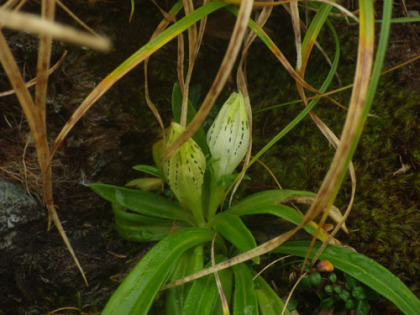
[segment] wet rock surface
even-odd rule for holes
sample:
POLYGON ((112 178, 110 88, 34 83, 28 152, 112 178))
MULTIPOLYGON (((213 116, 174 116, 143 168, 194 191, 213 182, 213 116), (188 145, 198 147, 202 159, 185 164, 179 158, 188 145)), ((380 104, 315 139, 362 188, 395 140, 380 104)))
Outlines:
POLYGON ((13 250, 15 245, 15 240, 24 228, 24 226, 45 217, 43 209, 37 204, 36 200, 25 191, 19 184, 4 180, 0 176, 0 250, 13 250))

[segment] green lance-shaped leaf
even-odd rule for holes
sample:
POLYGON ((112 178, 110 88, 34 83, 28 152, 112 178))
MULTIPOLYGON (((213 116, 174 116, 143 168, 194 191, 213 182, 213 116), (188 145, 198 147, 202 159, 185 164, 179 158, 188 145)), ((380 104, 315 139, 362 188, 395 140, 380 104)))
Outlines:
POLYGON ((313 197, 317 195, 313 193, 305 191, 289 190, 267 190, 250 195, 234 205, 230 207, 228 211, 233 213, 244 210, 249 209, 256 209, 262 207, 281 204, 296 197, 313 197))
POLYGON ((135 170, 146 173, 147 174, 152 175, 159 178, 163 180, 167 180, 166 179, 162 173, 159 168, 153 166, 147 165, 136 165, 132 167, 135 170))
POLYGON ((116 314, 123 315, 128 314, 145 315, 149 313, 149 309, 156 295, 181 255, 189 249, 203 243, 210 242, 215 233, 208 229, 196 228, 190 228, 175 232, 164 238, 145 255, 129 274, 111 297, 102 313, 105 315, 112 315, 116 314))
MULTIPOLYGON (((240 217, 236 215, 227 213, 218 213, 214 218, 212 224, 215 230, 242 252, 248 251, 256 247, 256 242, 252 234, 246 226, 242 221, 240 217)), ((259 257, 254 258, 254 262, 259 263, 259 257)))
MULTIPOLYGON (((198 246, 187 251, 180 257, 170 275, 168 281, 169 283, 173 281, 177 280, 203 269, 204 261, 203 248, 203 244, 198 246)), ((169 289, 166 295, 166 315, 182 315, 185 301, 188 295, 188 293, 192 285, 192 281, 173 288, 169 289)))
POLYGON ((243 94, 234 92, 223 105, 207 134, 207 143, 214 161, 212 165, 214 170, 216 179, 221 179, 222 176, 232 174, 244 157, 248 148, 250 135, 249 124, 243 94))
POLYGON ((256 295, 254 289, 254 283, 250 268, 244 263, 233 266, 233 270, 235 279, 235 287, 234 296, 233 311, 233 315, 258 315, 258 303, 256 295))
MULTIPOLYGON (((261 315, 277 315, 281 313, 284 307, 284 303, 277 294, 267 283, 262 277, 255 278, 255 292, 258 301, 259 309, 261 315)), ((286 309, 284 313, 286 315, 290 315, 290 312, 286 309)))
MULTIPOLYGON (((164 220, 153 217, 142 215, 128 211, 123 207, 113 204, 112 208, 115 218, 115 222, 117 230, 122 237, 130 241, 141 242, 159 241, 171 233, 174 229, 173 220, 164 220)), ((180 230, 189 226, 179 220, 175 226, 175 230, 180 230)))
POLYGON ((179 220, 191 223, 192 219, 191 215, 189 212, 166 199, 154 193, 104 184, 93 184, 89 186, 93 191, 106 200, 140 214, 142 215, 160 218, 164 219, 179 220))
MULTIPOLYGON (((163 171, 168 181, 170 187, 180 203, 191 211, 199 224, 204 222, 202 206, 202 187, 206 162, 203 152, 193 139, 189 139, 175 152, 167 159, 162 163, 163 171)), ((181 125, 172 122, 166 146, 168 146, 176 140, 182 133, 184 129, 181 125)))
MULTIPOLYGON (((214 273, 207 276, 196 280, 193 283, 184 304, 183 315, 205 315, 222 314, 222 307, 216 283, 214 273)), ((231 297, 233 281, 232 280, 232 270, 230 269, 219 270, 218 273, 220 280, 226 299, 229 303, 231 297)), ((217 254, 215 257, 216 264, 227 259, 223 255, 217 254)), ((210 267, 211 263, 209 262, 205 267, 210 267)))

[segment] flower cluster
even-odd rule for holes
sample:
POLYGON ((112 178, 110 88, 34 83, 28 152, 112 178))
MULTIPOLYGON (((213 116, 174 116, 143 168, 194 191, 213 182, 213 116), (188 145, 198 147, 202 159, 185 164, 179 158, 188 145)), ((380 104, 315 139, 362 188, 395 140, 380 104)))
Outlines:
MULTIPOLYGON (((207 134, 207 143, 210 150, 214 180, 217 182, 225 176, 232 174, 244 157, 248 149, 250 134, 249 125, 243 94, 234 92, 223 105, 207 134)), ((206 160, 201 149, 194 140, 190 138, 174 153, 170 157, 164 161, 162 167, 171 189, 181 204, 191 210, 198 222, 203 222, 202 193, 202 187, 204 179, 204 173, 206 169, 206 160)), ((166 147, 172 143, 181 135, 184 130, 182 126, 176 123, 172 123, 166 143, 166 147)))

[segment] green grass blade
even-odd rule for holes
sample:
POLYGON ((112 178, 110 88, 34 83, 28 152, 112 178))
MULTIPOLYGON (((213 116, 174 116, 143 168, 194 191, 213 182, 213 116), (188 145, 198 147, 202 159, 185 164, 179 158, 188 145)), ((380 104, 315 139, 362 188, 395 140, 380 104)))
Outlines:
POLYGON ((248 209, 253 209, 262 207, 267 206, 276 205, 284 202, 291 198, 300 197, 313 197, 317 195, 313 193, 305 191, 292 190, 288 190, 268 190, 256 193, 249 196, 232 206, 225 211, 228 213, 238 213, 237 211, 248 209))
MULTIPOLYGON (((390 22, 393 23, 413 23, 420 22, 420 16, 412 16, 408 17, 402 17, 390 19, 390 22)), ((375 20, 376 23, 384 23, 384 21, 387 23, 388 23, 388 20, 379 20, 375 20)))
MULTIPOLYGON (((173 227, 173 220, 164 220, 152 217, 150 217, 128 212, 123 208, 116 205, 112 205, 113 211, 115 217, 115 221, 118 233, 124 238, 130 241, 141 242, 145 242, 158 241, 167 236, 173 227)), ((176 227, 177 230, 188 227, 186 225, 181 224, 181 222, 177 222, 176 227)))
POLYGON ((96 193, 104 199, 128 209, 143 215, 166 219, 179 220, 187 222, 191 222, 192 219, 190 214, 184 209, 177 206, 168 200, 156 194, 150 192, 131 189, 105 184, 93 184, 89 187, 96 193))
POLYGON ((189 294, 186 300, 182 315, 194 315, 198 314, 203 315, 210 315, 212 310, 214 301, 216 301, 217 297, 217 288, 215 280, 213 275, 210 275, 203 278, 199 279, 194 282, 189 294))
MULTIPOLYGON (((182 315, 203 315, 222 314, 222 309, 214 274, 209 275, 199 279, 194 282, 190 290, 187 298, 185 302, 185 306, 182 315)), ((219 277, 227 300, 229 303, 232 289, 232 271, 229 269, 225 269, 218 272, 219 277)), ((227 259, 221 255, 216 255, 216 264, 227 259)), ((205 267, 211 267, 210 263, 205 267)))
POLYGON ((233 308, 233 315, 258 315, 258 303, 256 295, 254 289, 254 283, 251 271, 245 263, 241 263, 233 266, 233 270, 235 279, 235 286, 233 308))
MULTIPOLYGON (((175 281, 200 270, 203 268, 203 247, 204 246, 200 245, 187 251, 182 255, 178 261, 176 266, 172 272, 169 278, 169 282, 175 281)), ((188 293, 193 283, 187 283, 176 287, 169 289, 166 295, 166 314, 171 315, 181 315, 184 307, 184 303, 188 295, 188 293)))
POLYGON ((363 112, 364 120, 363 125, 365 121, 371 107, 378 83, 380 78, 388 44, 389 35, 391 26, 391 20, 393 5, 393 0, 385 0, 383 6, 383 16, 381 28, 377 50, 373 68, 371 80, 369 85, 369 89, 367 94, 366 101, 363 112))
MULTIPOLYGON (((245 252, 254 248, 257 246, 256 242, 252 234, 246 226, 242 221, 239 216, 233 214, 225 213, 218 213, 214 218, 212 224, 216 231, 218 232, 226 239, 242 252, 245 252)), ((257 263, 259 263, 259 257, 254 260, 257 263)))
POLYGON ((163 173, 157 168, 153 166, 147 165, 136 165, 132 167, 135 170, 151 175, 161 179, 166 182, 166 179, 163 173))
MULTIPOLYGON (((405 285, 401 280, 384 267, 373 260, 361 254, 346 248, 333 245, 328 245, 322 253, 320 259, 329 261, 338 269, 350 275, 393 302, 400 310, 406 314, 416 315, 420 309, 420 301, 405 285)), ((305 241, 295 241, 291 242, 287 242, 272 252, 286 254, 290 254, 301 257, 305 257, 310 243, 305 241)), ((312 259, 321 244, 316 243, 309 256, 312 259)))
POLYGON ((147 314, 150 307, 153 302, 156 295, 166 279, 174 264, 185 251, 200 244, 211 241, 215 233, 207 229, 191 228, 173 233, 162 240, 145 255, 129 274, 111 297, 102 313, 105 315, 127 315, 134 314, 138 315, 147 314))
MULTIPOLYGON (((296 209, 289 207, 285 205, 269 205, 258 207, 244 208, 237 210, 233 210, 231 213, 241 216, 244 215, 267 214, 273 215, 288 221, 296 225, 297 225, 301 222, 303 218, 303 214, 299 213, 296 209)), ((318 225, 312 221, 303 227, 305 231, 312 235, 314 235, 318 227, 318 225)), ((327 234, 325 230, 321 229, 318 235, 319 240, 323 241, 327 238, 327 234)))
POLYGON ((309 26, 302 42, 303 69, 305 69, 308 62, 309 58, 312 48, 315 43, 318 36, 332 8, 332 6, 325 4, 321 4, 319 9, 318 9, 309 26))

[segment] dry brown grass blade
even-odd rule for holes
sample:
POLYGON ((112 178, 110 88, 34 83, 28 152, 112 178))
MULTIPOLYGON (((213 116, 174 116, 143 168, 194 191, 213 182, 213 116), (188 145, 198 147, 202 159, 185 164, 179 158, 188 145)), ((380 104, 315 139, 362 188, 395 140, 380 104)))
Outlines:
MULTIPOLYGON (((67 55, 67 51, 64 51, 63 55, 60 58, 54 65, 54 66, 49 69, 48 71, 48 75, 49 75, 55 71, 62 63, 66 57, 67 55)), ((0 92, 0 98, 6 96, 10 95, 15 94, 15 90, 13 88, 12 90, 4 91, 5 92, 0 92)), ((25 83, 26 88, 28 88, 36 84, 37 83, 37 79, 35 78, 25 83)))
MULTIPOLYGON (((228 303, 221 283, 220 278, 217 271, 213 273, 215 274, 214 275, 218 291, 222 306, 223 314, 226 315, 230 314, 229 309, 228 303)), ((215 233, 211 244, 211 262, 213 267, 216 263, 214 253, 214 246, 217 233, 215 233)))
MULTIPOLYGON (((242 49, 241 59, 240 59, 237 72, 237 82, 238 90, 243 94, 248 118, 249 126, 250 130, 253 131, 253 124, 252 109, 249 95, 247 86, 246 73, 246 59, 249 48, 256 37, 256 34, 253 32, 249 32, 242 49)), ((269 6, 263 8, 261 12, 257 17, 255 21, 262 28, 268 20, 271 14, 273 7, 269 6)), ((234 195, 242 181, 245 174, 244 172, 238 179, 235 184, 230 195, 229 204, 230 205, 233 199, 234 195)), ((251 158, 252 146, 252 131, 250 134, 249 145, 244 161, 244 165, 248 164, 251 158)))
MULTIPOLYGON (((328 172, 321 186, 314 202, 303 219, 302 223, 307 223, 320 214, 325 208, 326 210, 320 224, 325 220, 328 210, 332 205, 338 192, 338 190, 344 177, 342 170, 346 168, 347 158, 352 152, 352 147, 353 139, 357 139, 361 134, 363 125, 360 125, 360 119, 362 115, 367 93, 372 69, 374 49, 374 36, 368 36, 364 33, 366 25, 360 23, 360 31, 356 69, 353 88, 348 112, 340 140, 339 144, 328 172)), ((303 264, 304 266, 309 256, 309 250, 303 264)), ((315 241, 313 238, 310 248, 312 248, 315 241)), ((373 21, 373 17, 369 20, 373 21)))
MULTIPOLYGON (((16 93, 16 95, 21 105, 25 115, 27 117, 27 121, 34 138, 35 143, 42 143, 46 137, 45 134, 45 128, 38 123, 43 121, 41 110, 36 107, 30 94, 26 87, 16 63, 2 32, 0 32, 0 59, 4 69, 16 93)), ((37 151, 38 155, 38 161, 43 160, 42 156, 40 157, 41 152, 37 151)))
POLYGON ((277 178, 273 172, 271 170, 265 163, 258 159, 255 161, 260 164, 269 174, 275 182, 279 190, 283 189, 277 178))
MULTIPOLYGON (((147 57, 144 61, 144 67, 145 89, 145 96, 146 102, 149 108, 152 112, 156 119, 161 129, 163 139, 164 137, 165 139, 165 134, 164 129, 165 129, 163 121, 155 104, 151 101, 149 92, 148 77, 148 65, 150 57, 147 57)), ((171 21, 165 18, 164 21, 163 19, 153 33, 150 39, 152 39, 166 29, 170 22, 171 21)), ((165 16, 168 15, 167 13, 165 16)))
MULTIPOLYGON (((197 31, 197 24, 193 24, 187 29, 188 37, 189 56, 188 61, 188 67, 186 76, 182 92, 182 102, 181 111, 180 124, 185 127, 187 123, 187 120, 189 87, 194 66, 196 57, 196 48, 198 32, 197 31)), ((184 8, 185 15, 189 15, 194 11, 194 7, 192 1, 193 0, 182 0, 184 8)))
MULTIPOLYGON (((182 94, 182 101, 181 114, 180 125, 185 126, 187 122, 188 111, 189 91, 189 87, 191 80, 192 74, 197 56, 202 42, 207 21, 207 15, 201 19, 199 29, 197 34, 197 28, 194 23, 193 28, 189 28, 188 32, 189 36, 189 63, 186 77, 183 85, 182 94)), ((203 5, 207 4, 210 0, 204 0, 203 5)))
MULTIPOLYGON (((306 3, 307 2, 318 2, 325 3, 334 7, 339 10, 343 13, 343 16, 347 16, 350 17, 358 23, 358 19, 354 14, 338 3, 328 0, 305 0, 306 3)), ((295 2, 299 2, 296 0, 287 0, 285 1, 273 1, 269 2, 255 1, 254 4, 254 8, 264 7, 271 6, 276 6, 283 5, 295 2)), ((228 3, 231 4, 238 4, 242 1, 240 0, 223 0, 222 2, 228 3)), ((315 10, 317 9, 312 9, 315 10)))
POLYGON ((51 219, 56 226, 58 231, 74 260, 86 284, 88 283, 81 266, 73 250, 55 210, 54 203, 52 197, 52 175, 51 166, 48 162, 49 158, 49 148, 46 135, 46 128, 43 110, 44 107, 36 106, 28 90, 22 77, 19 69, 7 43, 1 31, 0 34, 0 60, 10 81, 12 86, 16 90, 16 95, 22 108, 34 139, 36 147, 38 162, 41 170, 43 181, 43 196, 49 215, 49 223, 51 219))
POLYGON ((294 284, 288 295, 288 296, 284 304, 282 311, 280 315, 283 315, 285 312, 292 296, 295 291, 297 287, 301 281, 307 274, 306 272, 304 273, 302 273, 294 284))
POLYGON ((337 224, 333 230, 327 237, 326 239, 321 245, 317 252, 312 259, 311 264, 314 265, 325 248, 331 241, 339 230, 344 224, 347 218, 351 211, 354 202, 356 189, 356 179, 355 181, 356 176, 355 172, 354 167, 349 168, 350 175, 351 177, 352 189, 351 198, 346 210, 341 220, 337 224))
MULTIPOLYGON (((325 123, 311 110, 310 115, 313 121, 314 121, 318 128, 333 146, 336 150, 340 143, 340 141, 325 123)), ((318 228, 312 238, 311 245, 308 249, 308 255, 312 249, 312 247, 328 216, 330 216, 336 220, 336 215, 335 211, 331 212, 333 206, 331 203, 325 210, 324 214, 321 219, 319 223, 318 228)), ((297 67, 299 75, 304 79, 306 68, 308 64, 310 54, 316 42, 316 38, 313 38, 306 48, 301 67, 297 67)), ((351 161, 348 167, 348 170, 351 178, 352 186, 351 198, 348 206, 346 211, 347 215, 351 210, 354 200, 356 185, 356 178, 353 165, 351 161)), ((304 90, 302 86, 297 81, 297 90, 306 107, 308 101, 304 90)), ((347 230, 344 224, 344 221, 338 222, 338 226, 342 226, 345 230, 347 230)), ((318 256, 322 253, 318 250, 318 256)), ((317 261, 314 258, 312 261, 313 262, 317 261)), ((324 244, 328 244, 325 241, 324 244)), ((306 258, 305 258, 305 264, 306 262, 306 258)), ((301 265, 303 266, 306 264, 301 265)))
POLYGON ((267 270, 272 266, 273 266, 277 263, 290 257, 292 257, 292 255, 288 255, 281 257, 271 262, 267 265, 266 265, 253 277, 253 280, 257 279, 260 276, 267 270))
POLYGON ((6 9, 10 9, 14 7, 19 0, 9 0, 5 2, 1 7, 2 8, 6 9))
MULTIPOLYGON (((341 227, 344 232, 348 234, 348 230, 344 222, 341 221, 344 216, 338 208, 334 206, 332 206, 330 211, 329 214, 330 218, 338 224, 340 224, 341 227)), ((311 205, 315 199, 315 197, 304 196, 296 196, 289 198, 285 199, 282 203, 287 203, 300 204, 311 205)), ((320 230, 322 228, 318 226, 320 230)), ((351 210, 351 207, 347 207, 350 208, 351 210)), ((352 204, 352 202, 349 203, 352 204)))
MULTIPOLYGON (((340 141, 327 125, 325 125, 321 119, 313 112, 309 112, 311 117, 325 137, 326 137, 331 145, 336 149, 340 145, 340 141)), ((348 215, 343 217, 347 217, 351 210, 353 205, 356 192, 356 175, 353 163, 351 160, 348 167, 348 172, 350 176, 351 182, 351 194, 350 198, 349 203, 345 212, 348 215)), ((335 219, 332 214, 330 216, 336 221, 338 225, 342 225, 346 233, 348 233, 347 229, 345 226, 345 221, 339 222, 335 219)), ((319 228, 323 227, 320 223, 319 228)), ((330 209, 334 209, 332 205, 330 209)))
MULTIPOLYGON (((299 73, 295 71, 294 67, 290 64, 288 60, 282 52, 278 47, 271 39, 262 28, 258 28, 256 31, 260 33, 262 37, 265 37, 265 42, 273 54, 279 61, 294 80, 300 85, 312 92, 318 95, 322 95, 322 93, 320 92, 305 81, 299 73)), ((333 99, 330 100, 335 103, 333 99)))
MULTIPOLYGON (((207 22, 207 16, 202 19, 201 18, 199 29, 196 43, 195 48, 195 55, 197 55, 203 39, 206 26, 207 22)), ((211 1, 209 0, 204 0, 203 2, 203 6, 209 3, 211 1)))
MULTIPOLYGON (((126 74, 155 52, 160 47, 153 47, 155 49, 139 50, 129 57, 118 67, 105 77, 89 94, 78 107, 63 127, 52 146, 50 154, 50 162, 58 148, 62 143, 67 135, 74 126, 95 103, 100 97, 104 94, 117 82, 126 74)), ((165 16, 166 20, 172 21, 175 19, 172 15, 166 14, 169 16, 165 16)), ((172 39, 168 37, 168 41, 172 39)))
POLYGON ((248 0, 246 1, 242 1, 240 6, 238 15, 227 50, 211 87, 194 119, 191 122, 186 128, 184 132, 165 150, 162 159, 166 159, 194 134, 204 121, 212 107, 214 103, 224 86, 233 66, 240 49, 241 44, 247 28, 247 23, 251 13, 253 0, 248 0))
POLYGON ((87 31, 92 34, 96 36, 101 36, 98 34, 81 20, 65 5, 59 0, 55 0, 58 5, 72 18, 87 31))
MULTIPOLYGON (((307 100, 311 100, 324 97, 327 97, 334 94, 344 91, 353 87, 353 84, 349 84, 347 85, 321 94, 313 96, 307 98, 307 100)), ((385 74, 389 73, 405 66, 418 60, 420 60, 420 55, 418 55, 414 57, 393 67, 388 69, 381 72, 381 76, 385 74)), ((369 117, 374 117, 378 118, 378 116, 369 113, 369 117)), ((342 108, 346 110, 348 110, 348 108, 343 106, 339 106, 342 108)), ((301 102, 303 101, 299 101, 297 102, 301 102)))
POLYGON ((184 91, 184 84, 185 86, 184 77, 184 55, 185 51, 184 42, 184 37, 182 32, 177 38, 177 43, 178 47, 177 52, 177 73, 179 85, 181 91, 184 91))
MULTIPOLYGON (((332 62, 329 57, 325 51, 317 41, 315 41, 315 45, 318 49, 320 53, 324 56, 325 61, 327 62, 330 67, 332 66, 332 62)), ((300 21, 300 25, 301 29, 305 32, 307 31, 307 28, 305 24, 301 19, 300 21)), ((346 109, 344 106, 334 100, 330 98, 327 98, 341 108, 346 109)), ((337 72, 336 71, 335 75, 339 83, 339 85, 341 85, 341 81, 339 77, 337 72)), ((285 10, 291 15, 292 15, 291 10, 286 6, 284 6, 285 10)), ((303 64, 298 65, 297 63, 296 69, 301 70, 301 65, 303 64)), ((297 55, 301 54, 301 53, 298 49, 297 51, 297 55)))
POLYGON ((11 11, 0 8, 0 23, 5 27, 20 31, 25 31, 33 34, 42 35, 42 34, 52 36, 54 39, 79 45, 84 46, 101 51, 109 51, 111 47, 111 43, 107 38, 95 36, 75 30, 74 28, 44 19, 32 14, 11 11))
POLYGON ((301 49, 302 45, 301 41, 300 20, 298 5, 298 1, 294 1, 290 2, 290 14, 295 38, 296 54, 297 52, 296 63, 296 68, 298 71, 301 69, 302 63, 302 53, 301 49))
MULTIPOLYGON (((343 217, 340 212, 335 211, 334 205, 329 206, 331 207, 325 209, 325 212, 319 223, 317 230, 313 237, 312 242, 316 240, 318 235, 322 228, 328 216, 330 216, 334 220, 346 231, 347 231, 343 220, 340 224, 340 221, 343 217)), ((339 140, 331 130, 322 121, 312 110, 310 113, 312 119, 323 134, 333 146, 336 149, 339 144, 339 140)), ((302 64, 297 64, 297 70, 301 77, 304 78, 306 68, 308 64, 310 54, 313 48, 316 43, 316 38, 313 39, 306 48, 305 53, 303 57, 302 64)), ((350 162, 349 169, 349 173, 351 177, 352 185, 352 189, 351 198, 349 204, 345 213, 349 213, 352 207, 354 199, 355 194, 356 180, 354 169, 352 162, 350 162)), ((296 81, 298 92, 306 107, 308 101, 303 86, 296 81)), ((300 24, 297 20, 294 26, 295 26, 300 28, 300 24)), ((291 10, 292 20, 293 18, 293 11, 291 10)), ((311 250, 311 246, 308 250, 308 254, 311 250)), ((318 256, 320 253, 318 251, 318 256)), ((311 260, 314 262, 315 260, 311 260)))
MULTIPOLYGON (((36 80, 37 82, 35 90, 35 104, 39 109, 43 116, 42 126, 46 126, 46 101, 47 91, 48 73, 48 69, 50 64, 52 44, 52 37, 47 34, 42 34, 39 38, 38 55, 36 75, 36 80)), ((55 0, 42 0, 41 13, 42 18, 52 22, 54 21, 55 13, 55 0)), ((48 159, 43 162, 44 163, 48 164, 48 159)))

